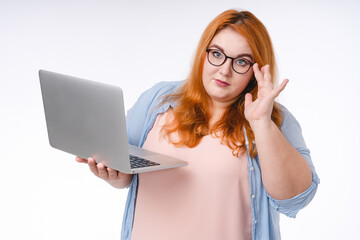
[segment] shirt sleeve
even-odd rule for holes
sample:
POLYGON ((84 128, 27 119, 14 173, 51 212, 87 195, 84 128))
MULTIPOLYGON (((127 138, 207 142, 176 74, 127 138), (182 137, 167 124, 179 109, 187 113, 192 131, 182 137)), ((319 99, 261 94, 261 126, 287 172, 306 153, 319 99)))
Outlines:
POLYGON ((301 128, 298 122, 295 118, 286 108, 282 106, 283 116, 283 122, 281 126, 281 129, 284 135, 292 146, 305 158, 312 172, 312 183, 310 187, 306 190, 298 195, 290 199, 281 200, 277 200, 273 198, 268 194, 270 201, 271 206, 276 210, 290 217, 295 218, 298 212, 303 208, 308 205, 315 195, 317 190, 318 185, 320 181, 315 170, 310 154, 310 150, 308 149, 306 145, 303 137, 301 128))

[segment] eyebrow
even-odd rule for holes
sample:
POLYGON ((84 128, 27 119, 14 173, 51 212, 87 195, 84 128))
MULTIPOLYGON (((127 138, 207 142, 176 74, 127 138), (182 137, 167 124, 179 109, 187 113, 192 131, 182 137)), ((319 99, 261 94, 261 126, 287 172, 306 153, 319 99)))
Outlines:
MULTIPOLYGON (((250 60, 254 60, 251 54, 245 53, 241 53, 243 54, 240 54, 233 58, 246 57, 248 57, 252 59, 250 60)), ((223 52, 224 52, 224 49, 218 45, 216 44, 211 44, 213 45, 209 46, 210 48, 214 47, 217 48, 223 52)))

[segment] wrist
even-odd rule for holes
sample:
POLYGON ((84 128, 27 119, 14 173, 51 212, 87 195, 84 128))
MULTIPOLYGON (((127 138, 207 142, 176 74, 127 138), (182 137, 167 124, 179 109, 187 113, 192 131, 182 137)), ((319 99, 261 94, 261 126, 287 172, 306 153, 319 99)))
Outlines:
POLYGON ((131 183, 133 176, 132 174, 118 173, 121 174, 121 177, 115 180, 106 181, 109 183, 109 184, 115 188, 122 189, 128 187, 131 183))
POLYGON ((249 122, 250 126, 254 133, 258 131, 263 131, 267 129, 271 129, 273 124, 276 124, 270 119, 262 119, 258 120, 254 120, 249 122))

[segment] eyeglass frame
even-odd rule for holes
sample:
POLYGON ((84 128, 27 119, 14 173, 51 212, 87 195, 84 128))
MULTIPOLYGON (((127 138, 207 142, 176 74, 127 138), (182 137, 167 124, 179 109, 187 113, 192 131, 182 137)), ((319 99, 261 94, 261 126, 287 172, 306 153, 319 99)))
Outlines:
POLYGON ((235 58, 227 56, 224 52, 219 49, 214 49, 208 48, 207 50, 206 48, 207 55, 207 59, 210 64, 214 66, 221 66, 225 63, 228 58, 231 59, 231 64, 233 71, 239 74, 243 74, 247 73, 250 69, 256 62, 252 62, 249 60, 244 58, 238 57, 235 58), (212 63, 209 58, 209 52, 213 50, 217 50, 222 53, 225 57, 223 62, 221 64, 217 65, 212 63), (234 60, 240 58, 248 62, 249 62, 250 66, 249 66, 248 70, 242 73, 238 72, 234 69, 234 60))

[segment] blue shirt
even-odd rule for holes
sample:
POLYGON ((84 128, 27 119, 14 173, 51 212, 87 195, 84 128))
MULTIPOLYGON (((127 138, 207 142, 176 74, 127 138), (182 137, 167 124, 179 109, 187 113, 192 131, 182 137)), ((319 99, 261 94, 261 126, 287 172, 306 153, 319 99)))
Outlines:
MULTIPOLYGON (((271 197, 266 191, 263 185, 261 177, 261 169, 258 157, 252 158, 247 154, 248 160, 248 172, 250 188, 250 193, 252 224, 252 240, 276 240, 281 239, 279 225, 279 212, 295 219, 297 212, 307 205, 312 199, 316 192, 319 180, 312 162, 309 149, 306 146, 302 134, 300 125, 297 121, 286 108, 282 106, 283 116, 283 121, 281 127, 282 132, 290 143, 307 161, 312 171, 312 184, 306 191, 290 199, 282 200, 277 200, 271 197)), ((151 129, 158 115, 167 111, 169 107, 175 107, 176 103, 168 102, 159 106, 162 96, 172 93, 180 87, 183 82, 179 81, 177 82, 161 82, 155 85, 141 95, 135 104, 127 113, 127 131, 129 144, 142 147, 146 139, 147 135, 151 129)), ((130 185, 124 213, 121 237, 122 240, 130 240, 133 225, 138 184, 138 175, 135 174, 130 185)), ((246 145, 248 148, 248 143, 246 139, 246 145)))

